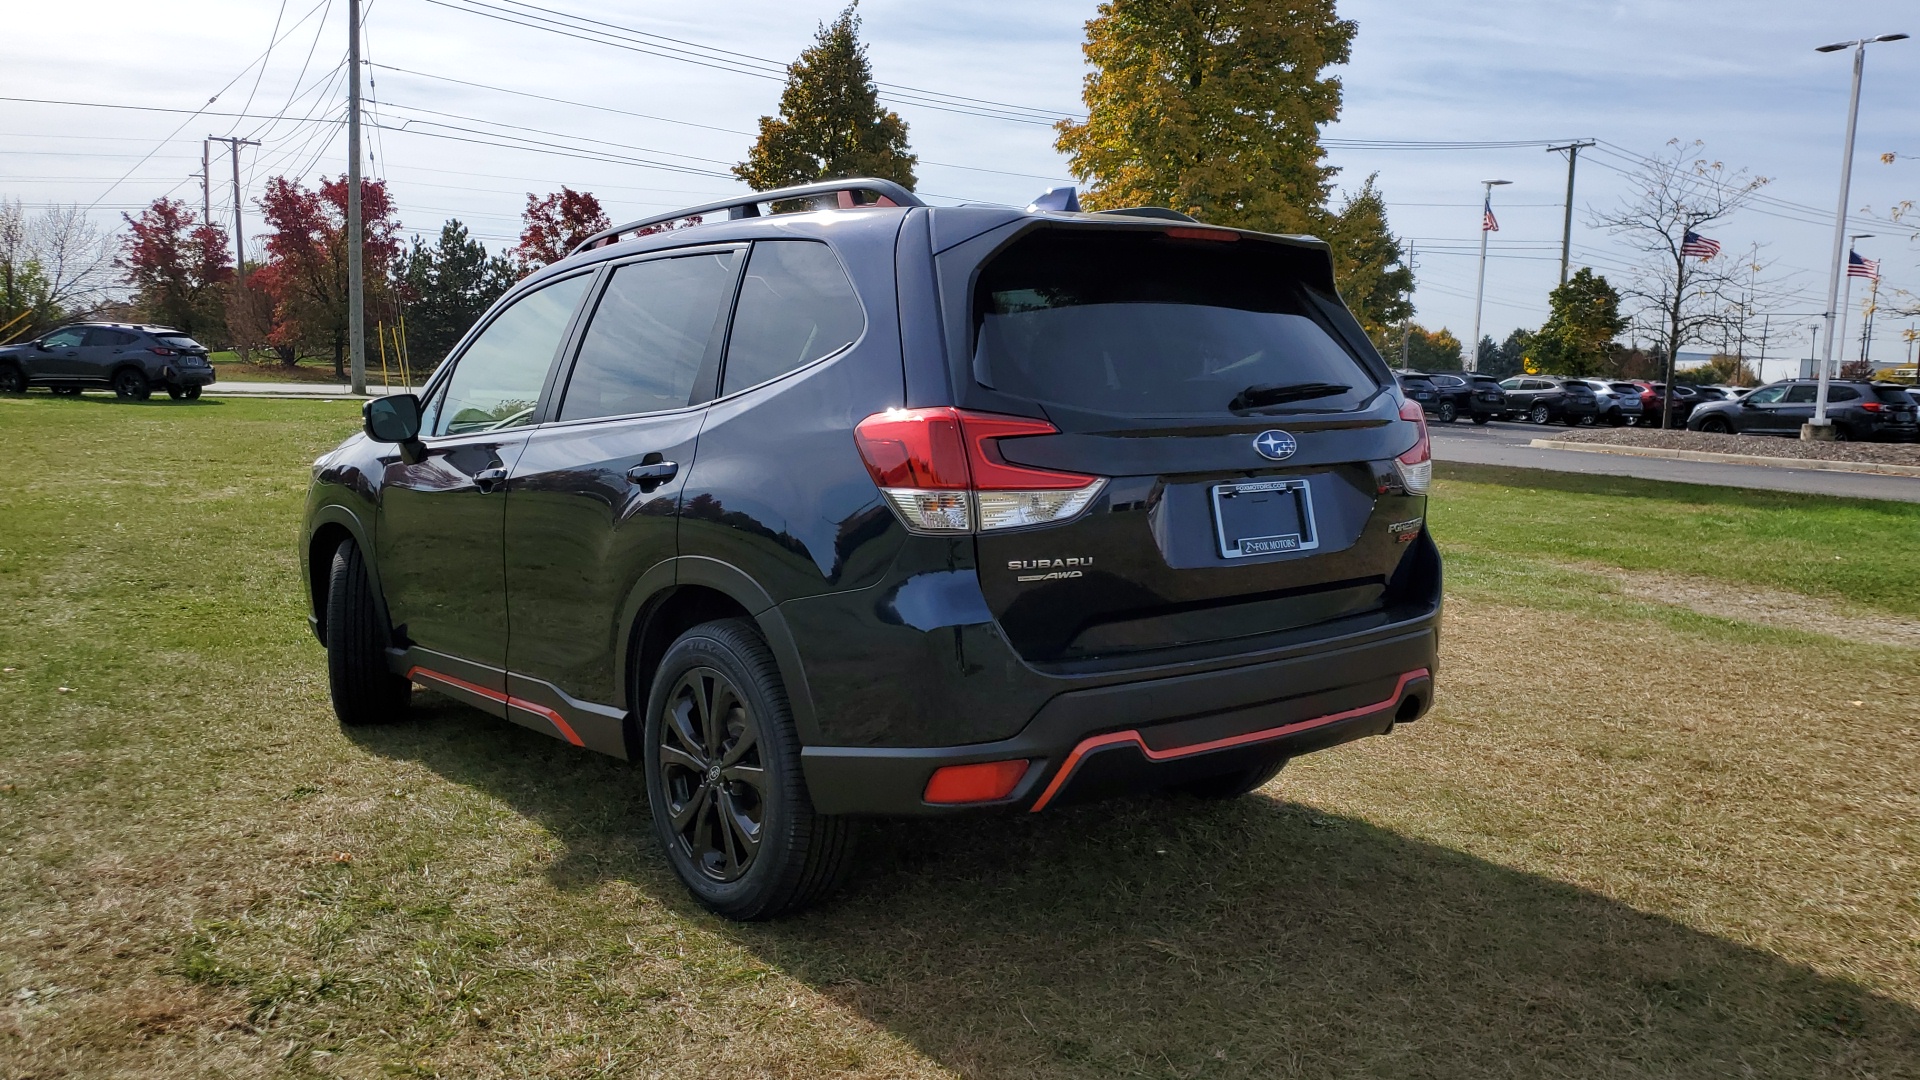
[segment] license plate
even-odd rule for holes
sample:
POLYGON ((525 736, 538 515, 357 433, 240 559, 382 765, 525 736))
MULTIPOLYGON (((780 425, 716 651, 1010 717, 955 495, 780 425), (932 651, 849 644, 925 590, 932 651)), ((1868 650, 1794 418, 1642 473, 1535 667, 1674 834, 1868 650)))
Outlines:
POLYGON ((1310 486, 1305 479, 1281 480, 1217 484, 1211 489, 1217 536, 1222 557, 1230 559, 1311 550, 1319 547, 1312 507, 1310 486))

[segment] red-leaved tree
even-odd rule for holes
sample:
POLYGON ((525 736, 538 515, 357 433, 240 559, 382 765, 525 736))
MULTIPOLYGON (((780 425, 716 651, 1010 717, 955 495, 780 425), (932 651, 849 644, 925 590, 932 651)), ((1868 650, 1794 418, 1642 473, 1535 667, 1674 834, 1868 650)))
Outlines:
MULTIPOLYGON (((248 281, 274 298, 274 325, 269 340, 289 364, 300 354, 330 351, 337 377, 343 378, 348 339, 348 266, 345 231, 348 190, 346 178, 321 179, 318 190, 309 190, 297 180, 276 177, 269 180, 259 206, 272 232, 266 239, 267 262, 248 281)), ((362 180, 363 236, 363 286, 369 324, 389 315, 393 292, 390 270, 401 249, 393 202, 383 181, 362 180)))
POLYGON ((194 334, 211 335, 222 329, 226 286, 235 272, 229 257, 228 236, 220 227, 198 223, 186 201, 160 198, 137 217, 123 215, 128 227, 115 263, 135 293, 135 304, 142 317, 194 334))
POLYGON ((540 198, 528 193, 520 244, 513 252, 524 273, 561 260, 576 246, 595 233, 610 227, 611 222, 598 200, 591 193, 575 191, 563 186, 560 192, 540 198))

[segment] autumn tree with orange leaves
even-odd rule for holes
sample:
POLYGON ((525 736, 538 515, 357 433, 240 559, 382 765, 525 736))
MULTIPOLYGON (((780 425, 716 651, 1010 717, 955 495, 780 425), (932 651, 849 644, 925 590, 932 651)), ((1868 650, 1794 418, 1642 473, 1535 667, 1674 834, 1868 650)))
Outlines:
MULTIPOLYGON (((344 380, 348 340, 348 278, 345 228, 349 190, 345 178, 321 178, 315 191, 294 180, 278 177, 269 180, 259 206, 272 232, 265 241, 267 262, 249 278, 249 286, 261 289, 273 300, 273 327, 268 339, 289 366, 302 354, 331 354, 336 376, 344 380)), ((363 284, 368 324, 393 318, 394 292, 390 272, 402 249, 393 201, 383 181, 363 180, 361 186, 364 239, 363 284)))

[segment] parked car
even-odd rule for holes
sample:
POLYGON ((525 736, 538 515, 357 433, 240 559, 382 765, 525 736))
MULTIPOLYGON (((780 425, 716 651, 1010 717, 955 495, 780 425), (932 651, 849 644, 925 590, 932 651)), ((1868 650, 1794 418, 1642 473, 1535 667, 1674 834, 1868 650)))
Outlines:
MULTIPOLYGON (((1643 423, 1656 427, 1664 426, 1664 411, 1666 407, 1667 387, 1664 383, 1646 380, 1632 380, 1633 384, 1642 388, 1643 423)), ((1673 393, 1672 410, 1674 428, 1683 426, 1694 408, 1701 400, 1687 386, 1676 386, 1673 393)))
POLYGON ((1443 401, 1442 396, 1434 382, 1424 374, 1403 372, 1396 374, 1395 379, 1403 395, 1410 400, 1419 404, 1425 414, 1437 414, 1443 401))
POLYGON ((89 388, 111 388, 120 398, 145 401, 155 388, 163 388, 173 399, 198 399, 203 387, 216 381, 207 348, 186 334, 161 325, 91 322, 66 325, 32 341, 0 348, 0 393, 21 393, 34 386, 43 386, 58 394, 78 394, 89 388))
POLYGON ((1525 375, 1512 377, 1499 383, 1507 395, 1508 414, 1511 418, 1538 424, 1562 421, 1570 426, 1592 422, 1599 412, 1599 404, 1592 388, 1581 380, 1551 376, 1525 375))
MULTIPOLYGON (((1813 419, 1818 391, 1818 380, 1788 380, 1761 387, 1737 401, 1710 402, 1694 410, 1687 425, 1691 430, 1720 433, 1788 435, 1797 437, 1803 424, 1813 419)), ((1898 384, 1835 380, 1828 383, 1828 415, 1834 425, 1837 440, 1914 441, 1917 436, 1916 403, 1906 388, 1898 384)))
POLYGON ((1497 379, 1491 376, 1468 372, 1428 372, 1427 377, 1435 387, 1441 401, 1431 412, 1441 423, 1451 423, 1461 416, 1470 417, 1474 423, 1483 425, 1507 412, 1506 397, 1497 379))
POLYGON ((859 816, 1031 810, 1162 786, 1223 798, 1261 786, 1291 757, 1418 719, 1432 700, 1442 564, 1424 524, 1431 464, 1426 424, 1339 300, 1325 243, 1209 226, 1162 209, 1105 213, 929 206, 896 183, 865 178, 758 193, 607 229, 513 286, 459 343, 421 391, 366 403, 363 430, 315 462, 299 550, 337 718, 352 726, 399 718, 415 682, 569 743, 638 762, 663 857, 700 903, 730 918, 764 918, 817 900, 845 873, 859 816))
POLYGON ((1696 385, 1683 387, 1683 390, 1690 390, 1700 403, 1727 400, 1729 396, 1724 388, 1712 385, 1696 385))
POLYGON ((1641 388, 1633 383, 1593 378, 1582 380, 1596 393, 1597 419, 1617 427, 1638 423, 1643 415, 1641 388))

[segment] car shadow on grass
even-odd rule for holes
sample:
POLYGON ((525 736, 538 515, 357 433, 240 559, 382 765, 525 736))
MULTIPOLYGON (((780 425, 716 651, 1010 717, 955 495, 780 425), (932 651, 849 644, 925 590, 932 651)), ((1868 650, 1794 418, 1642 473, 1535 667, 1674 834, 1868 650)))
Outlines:
POLYGON ((567 848, 548 870, 557 886, 578 889, 609 879, 627 880, 963 1075, 1699 1077, 1742 1076, 1915 1076, 1920 1064, 1920 1013, 1901 1001, 1576 887, 1285 800, 1286 774, 1267 793, 1220 804, 1168 797, 1066 808, 1050 814, 871 823, 854 881, 822 909, 769 924, 733 926, 699 912, 670 876, 652 843, 639 776, 630 768, 456 706, 435 704, 409 725, 353 734, 372 753, 418 762, 451 781, 484 791, 544 826, 567 848))

